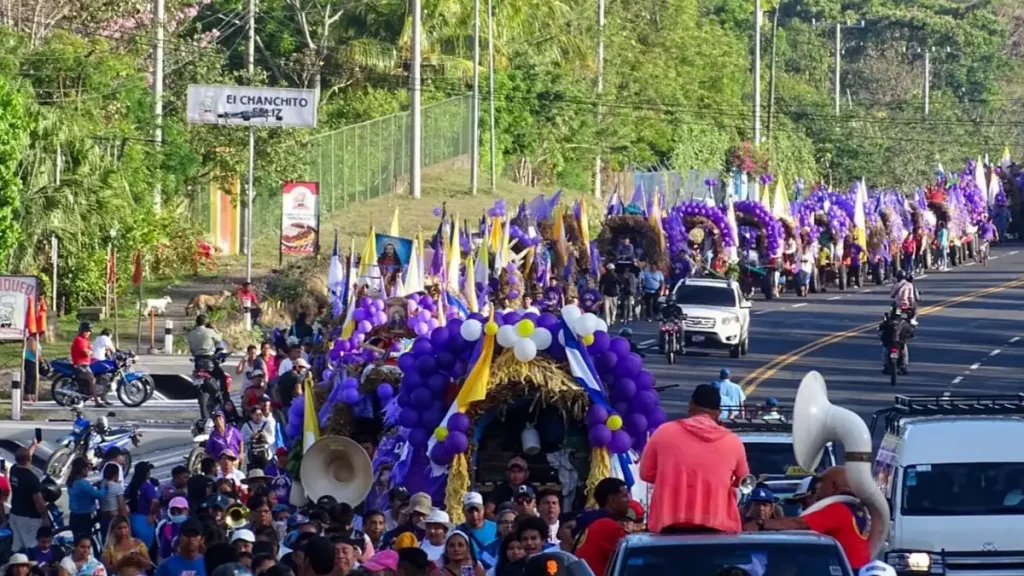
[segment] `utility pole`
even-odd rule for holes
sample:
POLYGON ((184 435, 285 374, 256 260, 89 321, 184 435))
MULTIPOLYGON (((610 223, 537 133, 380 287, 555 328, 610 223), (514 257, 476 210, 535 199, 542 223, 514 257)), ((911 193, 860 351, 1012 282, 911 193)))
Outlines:
MULTIPOLYGON (((605 0, 598 0, 598 34, 599 32, 597 51, 597 81, 596 85, 597 101, 597 126, 600 127, 602 111, 602 104, 601 99, 603 91, 604 47, 604 42, 603 33, 605 22, 605 0)), ((599 148, 595 161, 594 184, 594 196, 597 200, 602 198, 601 174, 602 166, 602 160, 599 148)))
POLYGON ((924 115, 929 116, 930 79, 930 51, 927 47, 924 51, 924 89, 923 93, 924 115))
MULTIPOLYGON (((245 227, 245 238, 244 249, 246 256, 246 281, 251 283, 252 269, 252 220, 254 193, 254 172, 255 156, 254 127, 250 124, 248 131, 248 166, 246 178, 245 227)), ((250 85, 253 83, 255 42, 255 13, 256 9, 255 0, 248 0, 248 31, 247 60, 246 67, 250 85)))
MULTIPOLYGON (((841 91, 841 65, 842 43, 842 30, 845 28, 866 28, 865 22, 863 20, 858 24, 854 25, 839 23, 830 24, 826 23, 821 24, 835 27, 834 86, 834 112, 837 117, 840 113, 841 91)), ((816 21, 812 20, 812 26, 820 25, 816 21)))
POLYGON ((471 152, 472 163, 471 168, 471 194, 476 195, 478 189, 479 167, 480 124, 479 120, 480 102, 479 79, 480 44, 480 0, 474 0, 473 63, 472 123, 473 129, 473 136, 471 152))
POLYGON ((779 8, 776 7, 773 18, 773 27, 771 53, 769 91, 769 104, 767 124, 767 139, 770 146, 772 142, 772 132, 775 106, 776 74, 776 57, 777 37, 779 14, 779 8))
MULTIPOLYGON (((761 137, 761 37, 762 15, 761 0, 755 0, 754 26, 753 67, 753 147, 756 149, 760 147, 761 137)), ((755 200, 760 198, 758 178, 754 178, 750 184, 752 195, 755 200)))
MULTIPOLYGON (((155 41, 154 46, 154 80, 153 84, 154 100, 154 115, 155 119, 154 140, 158 149, 162 144, 163 97, 164 53, 165 0, 154 0, 155 41)), ((158 177, 154 192, 154 206, 159 211, 161 204, 161 189, 160 180, 158 177)))
POLYGON ((489 123, 490 145, 490 189, 493 195, 496 191, 496 148, 495 115, 494 76, 495 71, 494 60, 494 46, 493 39, 494 31, 493 0, 488 0, 487 6, 488 16, 488 45, 489 73, 488 77, 489 81, 489 123))
POLYGON ((422 17, 422 0, 412 0, 412 22, 411 61, 409 82, 410 102, 410 191, 413 198, 419 199, 421 195, 421 166, 422 132, 421 87, 421 39, 422 17))

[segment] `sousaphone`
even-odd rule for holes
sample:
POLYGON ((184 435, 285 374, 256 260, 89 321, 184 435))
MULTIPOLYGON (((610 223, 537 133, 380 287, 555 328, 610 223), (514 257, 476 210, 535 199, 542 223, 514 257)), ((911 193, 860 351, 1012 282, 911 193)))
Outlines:
MULTIPOLYGON (((825 379, 816 371, 811 371, 803 378, 797 393, 792 417, 794 455, 800 467, 806 470, 815 470, 822 456, 826 444, 831 441, 841 443, 845 449, 846 475, 851 489, 870 514, 869 543, 873 557, 881 550, 889 531, 890 513, 888 504, 872 475, 872 439, 867 426, 860 416, 847 409, 833 405, 828 399, 825 379)), ((819 509, 836 497, 832 497, 809 508, 804 514, 819 509)))
POLYGON ((321 497, 327 495, 333 496, 338 502, 345 502, 355 506, 365 499, 372 487, 372 463, 366 451, 357 443, 350 438, 339 436, 328 436, 317 440, 303 455, 300 471, 301 484, 306 496, 315 502, 321 497))

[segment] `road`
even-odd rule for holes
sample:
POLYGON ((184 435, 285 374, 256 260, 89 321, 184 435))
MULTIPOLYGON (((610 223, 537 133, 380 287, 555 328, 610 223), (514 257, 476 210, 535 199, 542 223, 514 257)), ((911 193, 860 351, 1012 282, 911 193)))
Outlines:
MULTIPOLYGON (((1024 247, 1015 244, 994 248, 988 266, 970 264, 944 272, 929 273, 915 280, 922 294, 920 325, 910 347, 910 376, 901 376, 895 391, 881 371, 881 348, 875 328, 890 305, 888 286, 869 285, 843 292, 836 291, 800 298, 788 294, 774 301, 756 300, 751 311, 750 354, 735 360, 722 351, 709 354, 689 353, 672 367, 653 349, 645 360, 645 367, 656 376, 657 385, 677 384, 681 387, 663 392, 660 401, 670 416, 683 415, 694 385, 715 380, 720 368, 730 368, 732 380, 741 384, 752 401, 761 402, 772 396, 783 402, 791 402, 802 377, 811 370, 822 372, 828 384, 830 400, 867 417, 875 410, 892 404, 894 394, 1003 394, 1023 392, 1019 375, 1024 365, 1024 254, 1024 247)), ((657 325, 639 323, 632 326, 637 341, 654 341, 657 325)))
MULTIPOLYGON (((732 360, 724 353, 689 353, 671 366, 653 350, 645 360, 645 367, 656 376, 658 385, 679 384, 678 388, 663 391, 660 401, 670 416, 682 416, 695 384, 713 381, 722 367, 730 368, 733 380, 742 384, 753 402, 775 397, 782 402, 791 402, 801 379, 810 369, 822 372, 828 383, 831 401, 867 417, 875 410, 891 404, 894 394, 985 394, 1022 392, 1019 377, 1024 364, 1024 247, 995 248, 988 266, 967 265, 948 272, 927 274, 918 281, 922 296, 920 324, 916 338, 911 344, 911 374, 901 378, 895 391, 881 372, 881 349, 874 329, 889 305, 888 287, 872 286, 799 298, 789 295, 774 301, 756 300, 751 311, 750 355, 732 360)), ((191 449, 188 421, 176 425, 144 427, 144 443, 133 451, 136 460, 149 460, 157 466, 156 475, 162 482, 169 478, 170 471, 191 449)), ((0 422, 0 439, 29 442, 35 423, 0 422)), ((48 444, 71 428, 69 423, 43 423, 45 440, 48 444)), ((657 328, 655 324, 637 323, 632 325, 637 341, 654 340, 657 328)), ((119 419, 133 419, 133 411, 121 409, 119 419)), ((12 458, 1 444, 0 457, 12 458)))

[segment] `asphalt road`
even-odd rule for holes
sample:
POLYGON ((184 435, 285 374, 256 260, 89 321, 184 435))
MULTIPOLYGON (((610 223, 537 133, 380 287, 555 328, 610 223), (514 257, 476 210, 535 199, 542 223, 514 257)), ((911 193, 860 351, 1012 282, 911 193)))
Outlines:
MULTIPOLYGON (((727 352, 690 352, 671 366, 653 349, 645 359, 645 367, 656 376, 657 385, 677 384, 681 386, 661 393, 661 403, 670 416, 683 415, 694 385, 715 380, 721 368, 730 368, 733 381, 742 384, 751 401, 762 402, 768 397, 791 403, 801 379, 809 370, 821 371, 828 385, 830 401, 868 417, 875 410, 891 405, 895 394, 934 395, 1005 394, 1023 392, 1020 376, 1024 363, 1024 247, 1019 243, 994 248, 988 266, 970 264, 944 272, 928 273, 914 280, 922 294, 920 325, 910 347, 910 375, 900 377, 895 390, 882 372, 882 350, 875 328, 890 305, 889 287, 871 285, 799 298, 789 293, 774 301, 756 299, 751 310, 750 354, 738 359, 729 359, 727 352)), ((654 341, 657 324, 637 323, 632 325, 636 341, 654 341)))

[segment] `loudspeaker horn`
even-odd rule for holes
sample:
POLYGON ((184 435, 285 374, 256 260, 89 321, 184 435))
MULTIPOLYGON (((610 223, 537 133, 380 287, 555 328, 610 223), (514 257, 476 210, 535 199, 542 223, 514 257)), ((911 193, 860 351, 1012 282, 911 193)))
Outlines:
POLYGON ((350 438, 338 436, 328 436, 317 440, 303 455, 300 471, 301 483, 307 497, 314 501, 325 495, 331 495, 339 502, 346 502, 354 506, 363 501, 368 494, 372 485, 372 462, 364 449, 350 438))
POLYGON ((847 409, 833 405, 828 399, 825 380, 819 372, 811 371, 804 377, 797 392, 792 421, 794 455, 799 465, 806 470, 816 470, 827 442, 839 442, 844 446, 846 478, 850 488, 862 504, 866 506, 871 517, 869 540, 873 557, 881 550, 889 530, 890 514, 888 503, 872 476, 872 439, 867 426, 861 417, 847 409))

